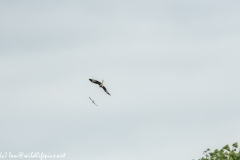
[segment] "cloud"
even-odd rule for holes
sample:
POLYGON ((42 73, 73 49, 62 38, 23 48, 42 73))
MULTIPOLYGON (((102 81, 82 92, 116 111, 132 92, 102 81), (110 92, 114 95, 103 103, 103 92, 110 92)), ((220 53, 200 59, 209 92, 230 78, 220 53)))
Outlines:
POLYGON ((218 148, 226 144, 230 144, 239 140, 239 132, 236 128, 238 122, 240 78, 238 74, 239 62, 239 8, 239 2, 209 1, 194 2, 187 0, 179 2, 174 0, 168 1, 136 1, 40 1, 30 2, 26 1, 6 2, 1 2, 0 13, 1 22, 0 29, 0 93, 1 119, 0 124, 3 129, 0 133, 1 137, 2 151, 23 152, 41 151, 56 154, 66 153, 67 159, 156 159, 160 157, 164 159, 191 159, 200 157, 205 148, 218 148), (89 78, 100 80, 104 79, 106 87, 112 96, 108 96, 104 91, 97 86, 89 82, 89 78), (89 99, 90 95, 100 107, 94 106, 89 99), (175 155, 170 154, 174 151, 175 155))

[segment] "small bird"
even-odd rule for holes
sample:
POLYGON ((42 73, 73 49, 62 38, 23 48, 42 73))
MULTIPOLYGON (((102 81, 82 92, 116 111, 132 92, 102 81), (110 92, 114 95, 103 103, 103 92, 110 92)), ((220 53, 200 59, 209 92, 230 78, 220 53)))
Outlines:
POLYGON ((89 97, 92 102, 93 103, 97 106, 99 105, 95 104, 94 100, 93 100, 89 97))
POLYGON ((99 87, 103 88, 104 91, 111 96, 109 92, 107 90, 103 85, 103 81, 105 80, 102 80, 102 83, 98 81, 93 79, 89 79, 91 82, 99 85, 99 87))

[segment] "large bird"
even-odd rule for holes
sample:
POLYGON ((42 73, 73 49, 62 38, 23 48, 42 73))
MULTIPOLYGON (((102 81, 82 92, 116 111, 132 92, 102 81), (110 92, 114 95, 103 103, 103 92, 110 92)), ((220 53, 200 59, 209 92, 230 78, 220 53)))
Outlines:
POLYGON ((93 79, 89 79, 91 82, 99 85, 99 87, 103 88, 104 91, 111 96, 109 92, 107 90, 103 85, 103 81, 105 80, 102 80, 102 83, 98 81, 93 79))
POLYGON ((97 106, 99 105, 95 104, 94 100, 93 100, 89 97, 92 102, 93 103, 97 106))

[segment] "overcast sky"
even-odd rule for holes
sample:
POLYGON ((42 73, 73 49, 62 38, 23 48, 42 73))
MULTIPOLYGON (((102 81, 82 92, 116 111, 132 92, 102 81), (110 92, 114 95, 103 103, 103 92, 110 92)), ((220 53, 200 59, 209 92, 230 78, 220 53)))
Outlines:
POLYGON ((0 121, 1 130, 0 135, 1 152, 42 152, 54 154, 66 153, 67 160, 189 160, 200 158, 206 148, 216 149, 235 142, 240 142, 240 130, 239 126, 240 118, 240 77, 239 73, 240 63, 240 1, 212 0, 200 0, 196 1, 188 0, 93 0, 86 1, 68 0, 32 0, 1 0, 0 5, 0 121), (103 80, 106 87, 112 96, 107 95, 102 89, 88 80, 89 78, 103 80), (90 102, 89 96, 94 99, 99 108, 90 102))

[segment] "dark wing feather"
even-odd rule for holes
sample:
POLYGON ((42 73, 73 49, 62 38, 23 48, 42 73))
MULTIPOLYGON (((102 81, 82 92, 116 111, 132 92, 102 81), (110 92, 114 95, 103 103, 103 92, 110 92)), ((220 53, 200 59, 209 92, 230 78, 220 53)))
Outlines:
POLYGON ((98 81, 93 79, 89 79, 91 82, 99 85, 102 84, 98 81))
POLYGON ((89 97, 91 101, 93 100, 89 97))
POLYGON ((111 96, 110 94, 104 86, 102 87, 105 92, 111 96))

